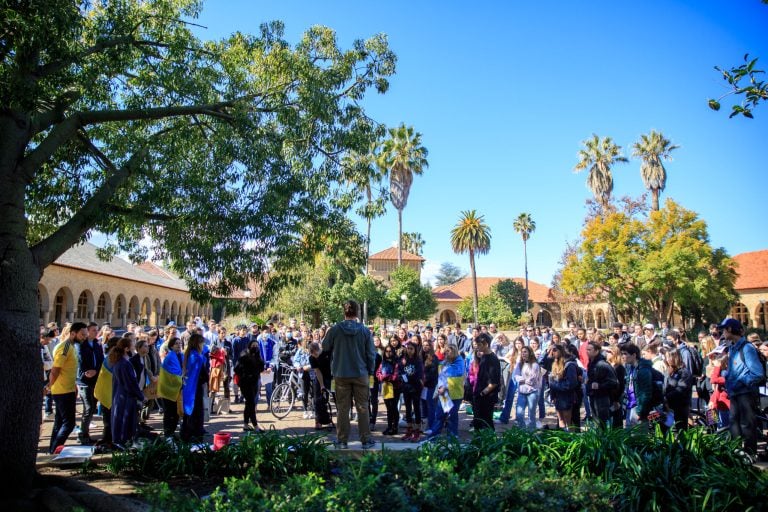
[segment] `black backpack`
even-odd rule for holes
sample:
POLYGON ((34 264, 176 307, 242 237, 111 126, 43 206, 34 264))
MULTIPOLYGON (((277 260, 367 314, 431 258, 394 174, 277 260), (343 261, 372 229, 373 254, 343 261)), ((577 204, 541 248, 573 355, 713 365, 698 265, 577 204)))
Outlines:
POLYGON ((655 368, 651 367, 650 369, 652 377, 652 387, 651 408, 657 407, 663 403, 664 397, 664 384, 665 378, 663 374, 655 368))
POLYGON ((703 371, 703 359, 699 350, 695 347, 689 346, 691 345, 687 345, 683 348, 688 351, 691 356, 691 368, 689 368, 690 372, 694 377, 698 377, 702 375, 703 371))

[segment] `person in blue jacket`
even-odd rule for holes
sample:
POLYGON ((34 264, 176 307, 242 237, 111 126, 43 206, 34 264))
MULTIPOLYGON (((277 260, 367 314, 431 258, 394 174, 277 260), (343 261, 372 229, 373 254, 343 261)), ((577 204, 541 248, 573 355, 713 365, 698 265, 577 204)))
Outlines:
POLYGON ((138 412, 144 400, 144 396, 140 388, 135 370, 130 360, 131 348, 130 339, 122 338, 115 347, 110 350, 108 362, 112 367, 112 395, 111 420, 112 442, 119 447, 124 447, 135 437, 138 427, 138 412))
POLYGON ((739 321, 732 318, 727 318, 719 325, 729 347, 728 369, 724 371, 726 383, 726 390, 730 399, 730 430, 733 437, 742 437, 745 451, 751 456, 755 457, 757 450, 758 428, 755 413, 759 399, 759 387, 765 379, 765 369, 761 363, 756 347, 745 339, 743 327, 739 321))

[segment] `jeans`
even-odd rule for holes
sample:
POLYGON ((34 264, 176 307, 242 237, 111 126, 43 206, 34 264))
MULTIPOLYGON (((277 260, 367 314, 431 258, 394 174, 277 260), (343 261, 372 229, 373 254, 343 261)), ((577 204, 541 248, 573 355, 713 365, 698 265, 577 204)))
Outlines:
POLYGON ((536 425, 536 406, 539 394, 537 390, 530 393, 519 393, 518 396, 516 410, 516 419, 517 423, 520 428, 525 428, 525 418, 524 420, 526 406, 528 409, 530 429, 534 429, 536 425))
POLYGON ((441 433, 443 426, 447 418, 447 431, 450 436, 458 437, 459 414, 459 408, 461 403, 461 399, 453 400, 453 406, 448 413, 444 412, 441 406, 436 405, 435 409, 434 420, 431 427, 433 437, 441 433))
POLYGON ((511 413, 514 402, 514 398, 517 388, 517 383, 514 379, 510 379, 507 388, 507 393, 505 398, 504 405, 502 412, 499 418, 500 422, 505 424, 509 423, 511 413))
POLYGON ((431 427, 435 417, 436 401, 433 397, 435 391, 436 385, 434 386, 426 388, 426 399, 421 399, 422 414, 422 418, 426 419, 427 428, 431 427))
POLYGON ((403 395, 406 411, 406 422, 410 425, 420 425, 422 417, 421 414, 420 390, 417 391, 413 390, 403 391, 403 395), (414 419, 414 414, 415 416, 415 422, 414 419))
POLYGON ((747 393, 730 397, 730 429, 731 435, 735 438, 743 438, 744 447, 745 451, 752 455, 757 454, 757 439, 758 435, 755 415, 755 411, 759 398, 758 394, 747 393))
POLYGON ((163 399, 163 429, 165 437, 172 437, 175 433, 179 423, 179 419, 178 406, 177 402, 164 398, 163 399))
POLYGON ((548 379, 546 376, 542 378, 541 388, 538 391, 538 401, 539 419, 544 419, 546 415, 546 411, 545 402, 544 396, 545 390, 548 386, 548 379))
POLYGON ((335 378, 337 407, 337 438, 339 442, 347 443, 349 437, 350 421, 349 415, 353 396, 358 416, 358 425, 360 440, 363 444, 370 439, 369 408, 369 379, 367 375, 363 377, 347 378, 339 377, 335 378))
POLYGON ((49 452, 52 454, 57 447, 65 444, 69 436, 74 429, 76 420, 76 405, 77 393, 73 391, 70 393, 52 395, 55 406, 55 417, 52 432, 49 452))
POLYGON ((486 429, 495 430, 493 422, 493 411, 495 403, 495 397, 492 392, 489 396, 484 396, 481 394, 477 394, 473 396, 473 413, 474 415, 473 424, 476 430, 486 429))
POLYGON ((379 395, 379 383, 375 381, 373 387, 368 388, 370 392, 369 407, 369 413, 370 425, 375 425, 378 413, 379 395))
POLYGON ((83 403, 83 409, 80 433, 78 437, 80 439, 87 439, 89 436, 89 430, 91 421, 96 408, 97 401, 94 396, 94 392, 95 386, 78 386, 79 395, 83 403))

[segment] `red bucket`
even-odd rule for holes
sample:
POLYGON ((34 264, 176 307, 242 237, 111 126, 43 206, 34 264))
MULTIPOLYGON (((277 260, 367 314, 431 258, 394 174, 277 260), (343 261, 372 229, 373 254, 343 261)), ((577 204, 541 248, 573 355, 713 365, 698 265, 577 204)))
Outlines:
POLYGON ((223 447, 228 445, 231 439, 231 434, 227 432, 219 432, 214 434, 213 439, 213 450, 218 450, 223 447))

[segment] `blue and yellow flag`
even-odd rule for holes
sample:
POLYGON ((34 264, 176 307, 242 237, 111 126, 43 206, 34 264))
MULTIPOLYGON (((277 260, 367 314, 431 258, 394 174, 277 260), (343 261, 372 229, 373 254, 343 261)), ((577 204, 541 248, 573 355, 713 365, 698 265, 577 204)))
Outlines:
POLYGON ((108 409, 111 409, 113 389, 113 378, 112 369, 107 359, 105 359, 101 367, 94 390, 94 396, 102 405, 108 409))
POLYGON ((173 401, 178 401, 180 392, 182 385, 182 367, 179 356, 175 352, 171 351, 167 355, 163 361, 159 374, 157 392, 158 397, 167 399, 173 401))
POLYGON ((197 388, 198 379, 202 368, 205 362, 204 356, 199 351, 191 350, 186 363, 186 372, 184 385, 182 391, 184 414, 189 415, 193 412, 197 388))

